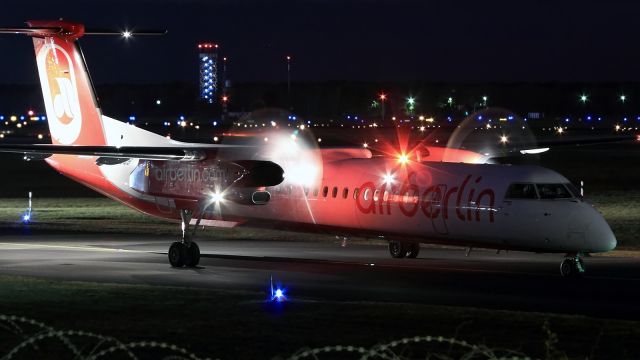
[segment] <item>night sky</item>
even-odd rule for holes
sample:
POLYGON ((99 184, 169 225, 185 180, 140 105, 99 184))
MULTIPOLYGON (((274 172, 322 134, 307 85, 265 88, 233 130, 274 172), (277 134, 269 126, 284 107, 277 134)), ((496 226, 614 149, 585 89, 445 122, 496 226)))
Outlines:
MULTIPOLYGON (((640 4, 634 1, 607 0, 557 1, 490 1, 456 0, 441 1, 371 0, 350 1, 342 0, 262 1, 251 0, 67 1, 22 1, 8 0, 1 3, 0 24, 13 27, 30 18, 52 19, 61 18, 83 22, 89 27, 109 28, 168 29, 168 36, 125 40, 118 38, 83 38, 82 43, 94 80, 98 83, 115 82, 145 82, 197 81, 195 48, 198 41, 211 40, 221 44, 223 54, 229 57, 229 77, 235 81, 286 81, 285 55, 293 55, 292 81, 354 80, 375 81, 443 81, 447 82, 640 81, 640 45, 638 41, 640 4)), ((0 38, 0 83, 35 83, 37 79, 31 41, 23 37, 5 35, 0 38)))

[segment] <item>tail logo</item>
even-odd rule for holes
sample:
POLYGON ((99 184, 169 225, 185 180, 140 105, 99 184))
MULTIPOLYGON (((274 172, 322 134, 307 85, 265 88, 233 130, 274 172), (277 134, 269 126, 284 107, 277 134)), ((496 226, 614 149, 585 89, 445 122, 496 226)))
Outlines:
POLYGON ((37 58, 46 109, 49 117, 49 124, 52 135, 59 143, 67 145, 71 144, 80 136, 82 117, 73 62, 66 50, 56 44, 46 43, 40 49, 37 58))

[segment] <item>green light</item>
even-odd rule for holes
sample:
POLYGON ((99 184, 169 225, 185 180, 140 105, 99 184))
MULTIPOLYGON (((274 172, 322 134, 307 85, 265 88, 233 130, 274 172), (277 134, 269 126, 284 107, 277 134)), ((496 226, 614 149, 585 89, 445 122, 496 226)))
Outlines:
POLYGON ((407 104, 411 106, 415 104, 415 98, 411 97, 410 96, 407 100, 407 104))
POLYGON ((448 97, 447 102, 450 106, 452 104, 454 99, 452 98, 454 97, 448 97))
POLYGON ((625 103, 627 99, 626 95, 623 94, 619 96, 619 100, 624 103, 624 101, 625 103))
POLYGON ((586 94, 582 94, 579 99, 583 104, 587 102, 588 100, 588 96, 586 94))
POLYGON ((483 96, 482 98, 483 102, 485 102, 486 103, 488 99, 488 97, 487 96, 483 96))

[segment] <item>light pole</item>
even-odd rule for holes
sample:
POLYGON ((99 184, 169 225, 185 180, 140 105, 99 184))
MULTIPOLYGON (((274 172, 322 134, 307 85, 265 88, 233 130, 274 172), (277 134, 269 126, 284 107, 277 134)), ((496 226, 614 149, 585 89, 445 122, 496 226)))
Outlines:
POLYGON ((292 108, 291 103, 291 87, 290 83, 291 79, 290 73, 291 67, 291 56, 287 54, 286 58, 287 64, 287 94, 289 110, 293 109, 292 108))
POLYGON ((407 98, 407 107, 409 115, 412 116, 415 108, 415 98, 411 96, 407 98))
POLYGON ((379 98, 381 105, 381 116, 382 120, 381 123, 384 123, 385 115, 385 100, 387 99, 387 95, 383 93, 381 93, 380 95, 379 93, 379 98))
POLYGON ((291 61, 291 56, 286 56, 287 64, 287 91, 290 96, 290 79, 291 61))

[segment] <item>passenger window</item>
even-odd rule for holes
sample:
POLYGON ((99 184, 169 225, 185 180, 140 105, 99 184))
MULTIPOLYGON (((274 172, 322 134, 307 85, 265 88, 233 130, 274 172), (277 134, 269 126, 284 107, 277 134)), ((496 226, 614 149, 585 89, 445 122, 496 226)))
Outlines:
POLYGON ((355 188, 353 194, 353 199, 356 200, 357 200, 359 193, 359 188, 355 188))
POLYGON ((389 195, 388 191, 386 189, 383 194, 383 201, 386 202, 388 201, 389 195))
POLYGON ((322 196, 326 198, 328 194, 328 188, 326 185, 324 188, 323 186, 322 196))
POLYGON ((363 198, 365 201, 369 199, 370 192, 371 192, 370 188, 366 188, 363 195, 363 198))
POLYGON ((571 194, 563 184, 536 184, 537 189, 540 195, 541 199, 569 199, 574 197, 571 194))
POLYGON ((332 197, 335 198, 337 197, 338 189, 337 187, 333 187, 332 192, 332 197))
POLYGON ((348 197, 348 191, 349 191, 347 187, 346 186, 343 190, 343 194, 342 195, 343 199, 347 199, 348 197))
POLYGON ((373 200, 377 202, 379 198, 379 196, 380 190, 375 190, 373 197, 373 200))
POLYGON ((536 199, 538 198, 534 184, 511 184, 509 187, 505 196, 506 199, 536 199))
POLYGON ((305 197, 306 195, 307 197, 309 193, 309 189, 308 187, 304 187, 303 189, 305 197))
POLYGON ((315 197, 317 197, 319 192, 319 189, 318 188, 314 188, 313 195, 315 197))

